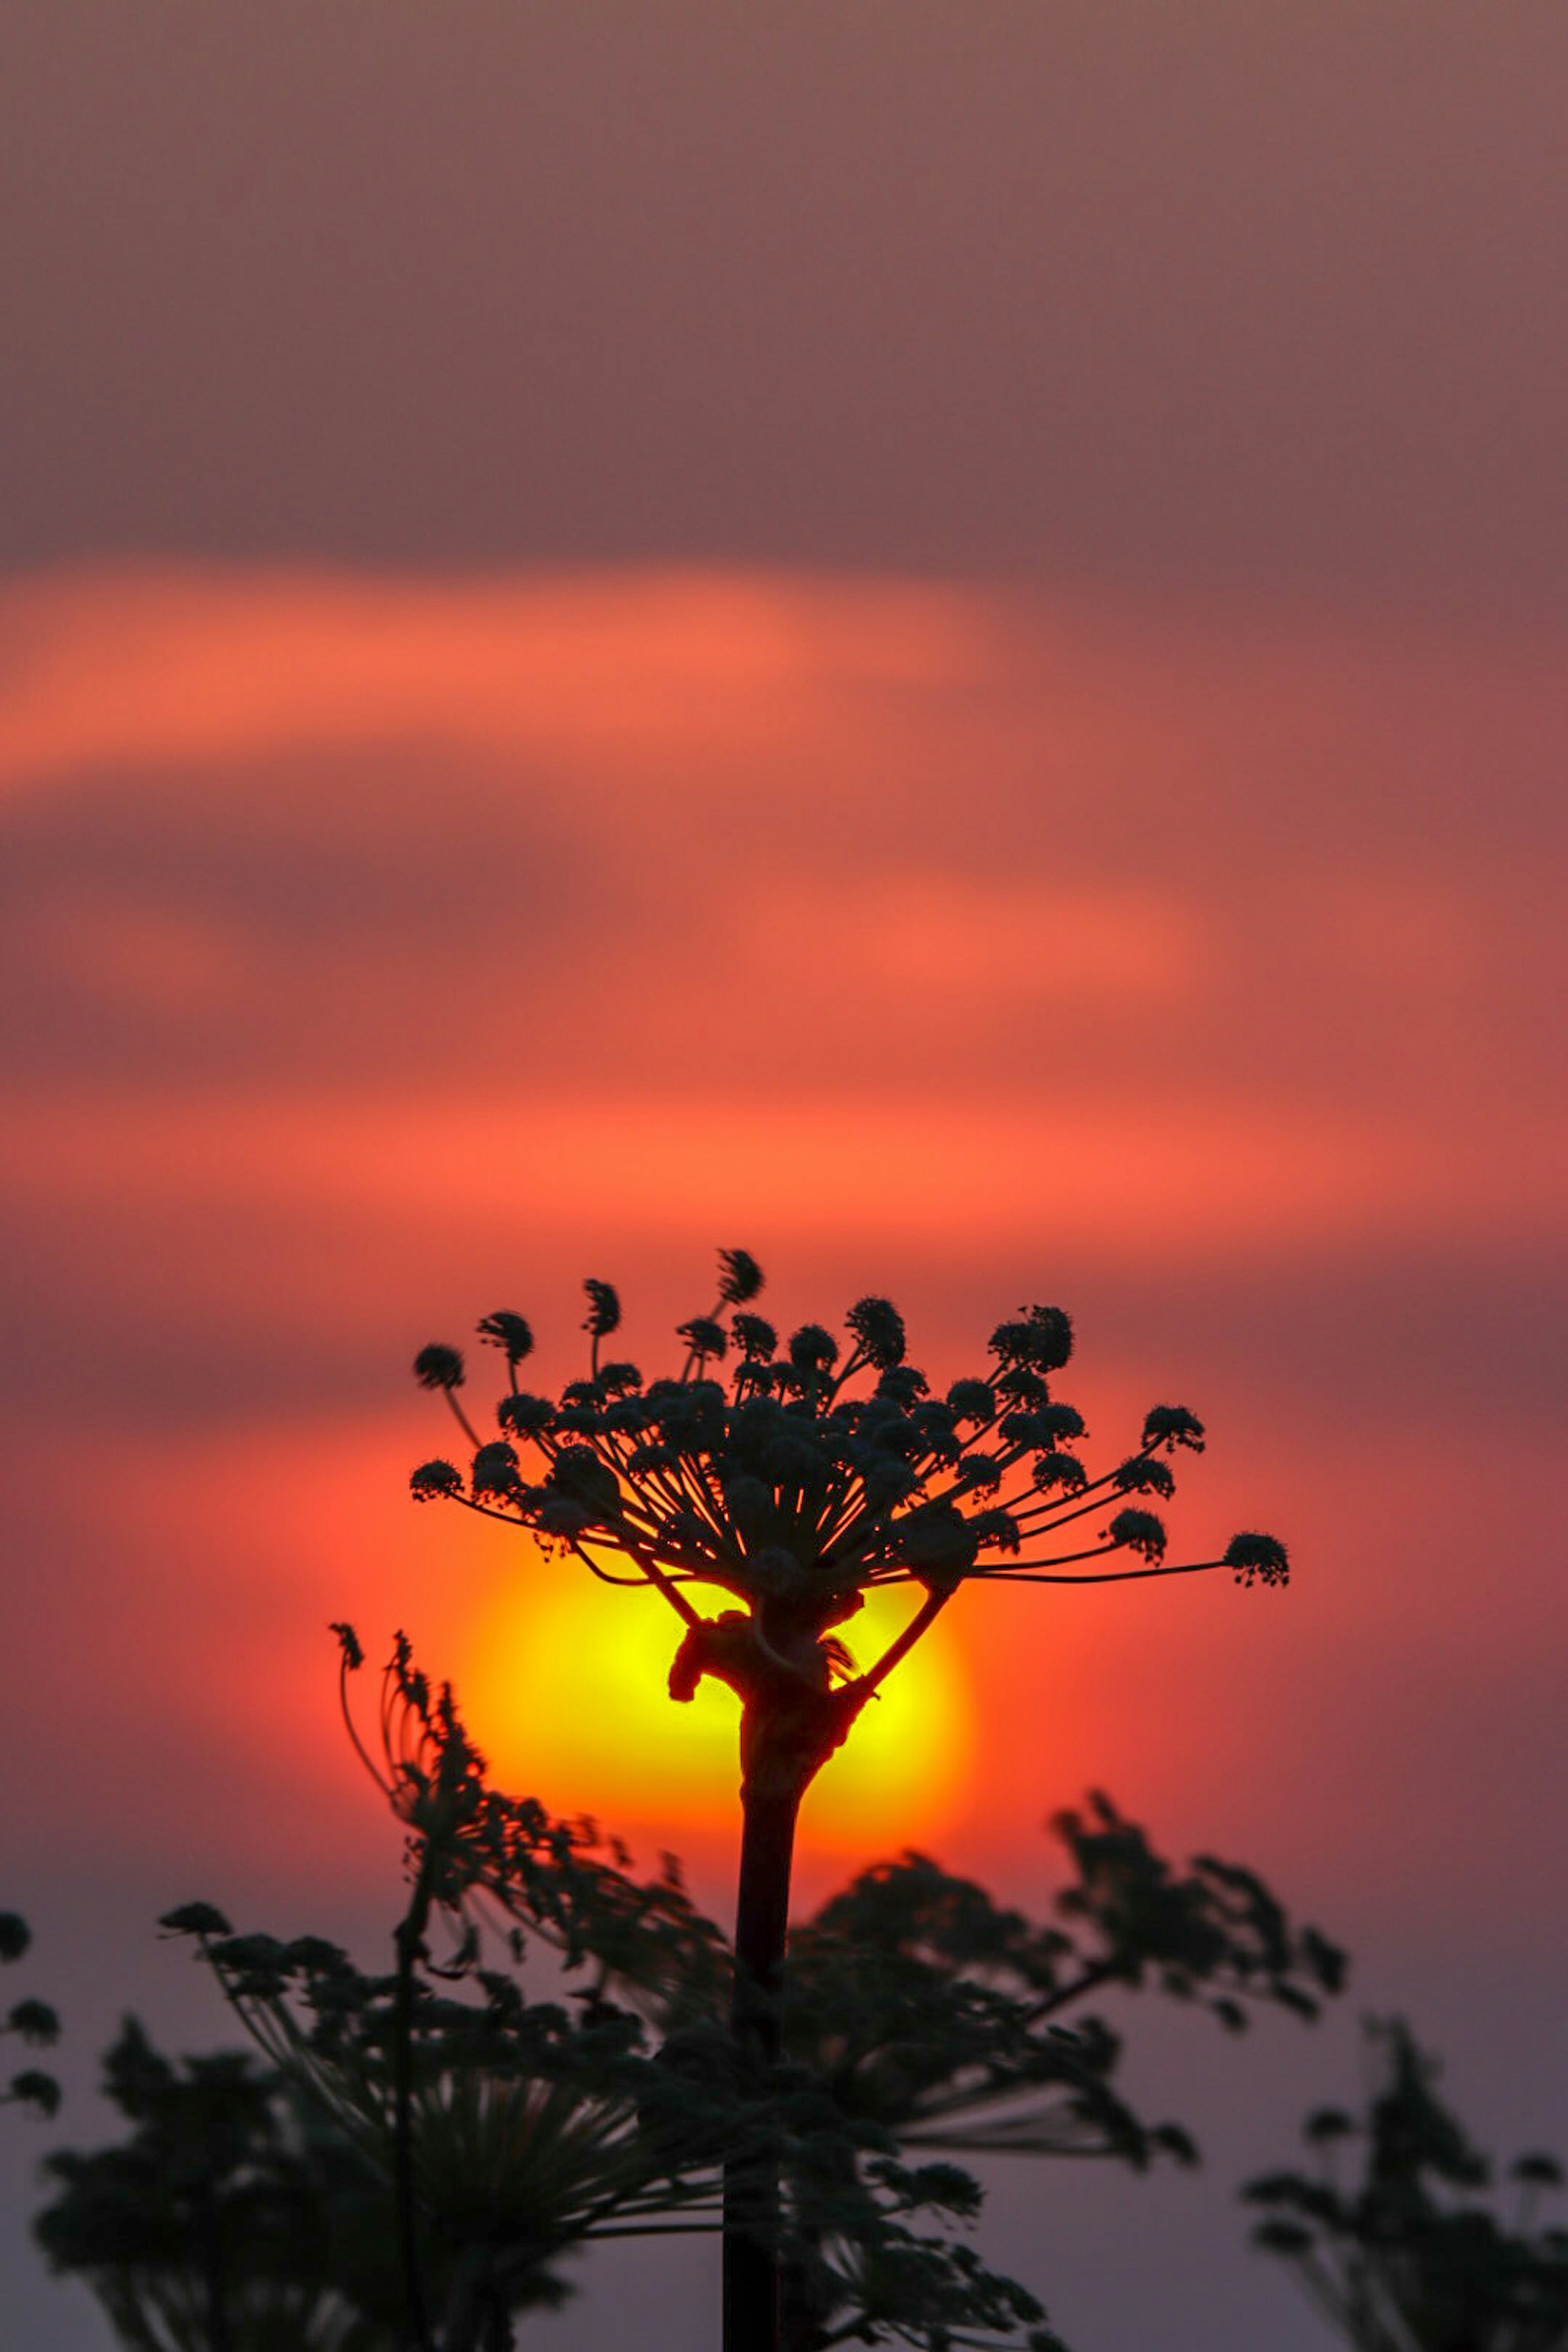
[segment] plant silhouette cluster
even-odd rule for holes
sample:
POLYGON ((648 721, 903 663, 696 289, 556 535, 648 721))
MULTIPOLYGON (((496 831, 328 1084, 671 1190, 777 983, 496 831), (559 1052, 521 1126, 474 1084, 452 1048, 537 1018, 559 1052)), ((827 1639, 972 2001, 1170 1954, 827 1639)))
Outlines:
MULTIPOLYGON (((724 1939, 690 1905, 674 1864, 640 1885, 590 1823, 552 1822, 540 1806, 490 1790, 447 1689, 432 1689, 400 1636, 384 1678, 378 1737, 355 1745, 406 1830, 407 1906, 394 1936, 394 1968, 372 1976, 324 1938, 235 1935, 215 1906, 192 1903, 165 1916, 166 1931, 191 1937, 258 2053, 169 2064, 131 2027, 110 2058, 107 2089, 136 2128, 128 2145, 52 2161, 60 2192, 37 2226, 55 2265, 86 2274, 127 2343, 388 2352, 411 2341, 437 2352, 489 2352, 510 2344, 518 2315, 560 2300, 563 2255, 603 2237, 718 2228, 722 2167, 738 2146, 758 2158, 754 2178, 783 2182, 783 2200, 746 2217, 797 2276, 806 2268, 858 2340, 926 2347, 1053 2342, 1033 2295, 987 2267, 960 2234, 979 2203, 974 2183, 955 2165, 902 2155, 896 2132, 847 2112, 809 2065, 765 2068, 737 2049, 727 2029, 724 1939), (552 1997, 528 1998, 522 1977, 543 1965, 552 1997)), ((339 1627, 344 1688, 363 1656, 352 1628, 339 1627)))
MULTIPOLYGON (((248 2038, 247 2050, 171 2061, 129 2019, 105 2061, 104 2089, 130 2128, 113 2147, 47 2159, 54 2195, 35 2226, 54 2268, 84 2277, 132 2352, 510 2352, 520 2317, 562 2300, 571 2254, 608 2236, 722 2230, 726 2352, 825 2352, 847 2343, 1064 2350, 1031 2291, 988 2268, 964 2236, 982 2195, 962 2159, 994 2152, 1127 2163, 1197 2158, 1184 2126, 1142 2118, 1120 2088, 1121 2037, 1092 2002, 1146 1990, 1205 2007, 1232 2032, 1269 2006, 1308 2020, 1343 1985, 1344 1956, 1317 1930, 1295 1925, 1255 1872, 1205 1854, 1175 1870, 1102 1794, 1053 1819, 1073 1875, 1043 1925, 912 1851, 863 1873, 792 1933, 786 2000, 784 1956, 795 1812, 804 1790, 877 1688, 966 1581, 1112 1581, 1227 1567, 1241 1584, 1287 1582, 1287 1554, 1270 1536, 1238 1534, 1215 1559, 1171 1564, 1163 1518, 1176 1455, 1205 1442, 1185 1407, 1153 1407, 1135 1451, 1092 1476, 1078 1450, 1083 1421, 1054 1391, 1073 1338, 1059 1308, 1026 1307, 992 1333, 989 1368, 933 1397, 888 1300, 862 1297, 846 1318, 847 1344, 807 1324, 784 1342, 754 1308, 761 1270, 739 1250, 722 1252, 716 1305, 680 1326, 681 1370, 652 1383, 604 1352, 621 1318, 611 1286, 589 1281, 587 1373, 548 1400, 520 1386, 532 1333, 517 1313, 489 1314, 478 1328, 509 1369, 493 1439, 472 1426, 458 1350, 426 1347, 415 1370, 447 1400, 470 1446, 468 1467, 427 1461, 412 1485, 574 1552, 602 1580, 657 1588, 685 1627, 668 1681, 678 1701, 712 1674, 741 1696, 742 1841, 734 1938, 695 1909, 673 1859, 642 1881, 616 1841, 492 1789, 447 1685, 433 1686, 399 1634, 382 1678, 376 1730, 363 1737, 349 1694, 364 1655, 352 1626, 338 1624, 342 1712, 359 1758, 405 1831, 405 1903, 379 1973, 321 1937, 237 1934, 213 1905, 185 1904, 161 1923, 194 1946, 248 2038), (922 1595, 902 1633, 858 1674, 838 1634, 874 1588, 900 1583, 922 1595), (706 1616, 694 1591, 740 1604, 706 1616)), ((1381 2076, 1364 2120, 1326 2110, 1306 2126, 1318 2169, 1254 2181, 1258 2242, 1289 2263, 1357 2352, 1568 2352, 1568 2233, 1536 2226, 1535 2200, 1562 2179, 1550 2158, 1521 2159, 1510 2221, 1486 2200, 1489 2169, 1435 2093, 1433 2064, 1399 2022, 1371 2028, 1381 2076)), ((59 2028, 47 2002, 21 1999, 0 2021, 25 2043, 47 2045, 59 2028)), ((26 2067, 0 2096, 53 2114, 53 2077, 26 2067)), ((0 1963, 26 1953, 26 1924, 1 1914, 0 1963)))
POLYGON ((689 1628, 669 1680, 673 1696, 689 1699, 705 1673, 723 1679, 749 1701, 769 1686, 819 1691, 842 1679, 837 1724, 818 1710, 816 1727, 830 1748, 902 1647, 858 1677, 836 1633, 881 1585, 914 1585, 927 1596, 921 1627, 964 1581, 1079 1581, 1229 1568, 1240 1583, 1284 1584, 1289 1570, 1284 1546, 1265 1534, 1237 1534, 1216 1559, 1169 1564, 1165 1524, 1154 1507, 1173 1494, 1175 1456, 1205 1446, 1203 1424, 1184 1406, 1152 1407, 1136 1450, 1093 1475, 1075 1447, 1088 1434, 1081 1415, 1052 1386, 1073 1353, 1071 1318, 1058 1307, 1028 1306, 993 1330, 984 1370, 952 1382, 942 1397, 908 1358, 904 1321, 889 1299, 867 1296, 847 1311, 843 1342, 820 1324, 805 1324, 785 1339, 753 1307, 763 1276, 748 1252, 723 1250, 714 1307, 679 1326, 679 1371, 646 1382, 637 1367, 605 1352, 622 1320, 618 1295, 607 1282, 586 1282, 589 1364, 553 1398, 523 1388, 518 1375, 533 1350, 533 1332, 521 1314, 499 1310, 479 1320, 479 1339, 502 1355, 510 1381, 495 1410, 500 1434, 483 1437, 461 1402, 467 1367, 458 1348, 433 1343, 416 1359, 417 1380, 445 1396, 471 1448, 467 1472, 439 1457, 412 1474, 416 1497, 455 1501, 575 1552, 602 1579, 657 1586, 689 1628), (708 1619, 691 1604, 693 1586, 742 1604, 708 1619))
POLYGON ((1310 2172, 1283 2171, 1258 2178, 1244 2194, 1266 2214, 1254 2231, 1255 2242, 1289 2263, 1314 2303, 1356 2352, 1562 2352, 1568 2344, 1568 2231, 1539 2225, 1536 2210, 1542 2192, 1562 2188, 1563 2170, 1551 2156, 1528 2154, 1510 2167, 1514 2210, 1509 2218, 1490 2200, 1491 2168, 1436 2090, 1437 2068, 1402 2020, 1373 2020, 1365 2026, 1374 2081, 1364 2116, 1325 2107, 1308 2117, 1303 2135, 1314 2161, 1310 2172))
MULTIPOLYGON (((620 1298, 605 1280, 586 1282, 588 1364, 552 1398, 521 1384, 534 1337, 521 1313, 499 1309, 479 1319, 479 1337, 504 1358, 509 1383, 496 1408, 497 1434, 480 1434, 461 1400, 467 1371, 458 1349, 433 1342, 415 1359, 416 1377, 445 1398, 468 1444, 468 1467, 432 1458, 412 1475, 416 1499, 452 1501, 573 1552, 604 1581, 657 1589, 685 1628, 668 1677, 671 1697, 688 1702, 710 1675, 739 1696, 742 1823, 732 1971, 731 2033, 738 2049, 769 2066, 782 2063, 786 1934, 797 1811, 806 1790, 866 1706, 964 1584, 1118 1581, 1227 1567, 1240 1584, 1287 1582, 1288 1555, 1272 1536, 1241 1533, 1215 1559, 1171 1563, 1160 1505, 1174 1492, 1174 1456, 1204 1448, 1203 1426, 1185 1406, 1152 1408, 1136 1450, 1092 1476, 1077 1447, 1087 1433, 1081 1414, 1053 1386, 1073 1354, 1073 1325, 1059 1307, 1027 1306, 993 1329, 985 1369, 937 1394, 909 1359, 904 1321, 888 1298, 866 1295, 847 1310, 842 1340, 820 1323, 803 1324, 785 1339, 756 1308, 763 1275, 749 1252, 725 1249, 713 1306, 679 1325, 679 1369, 650 1381, 606 1348, 621 1327, 620 1298), (858 1672, 840 1633, 876 1589, 904 1586, 921 1596, 902 1629, 858 1672), (738 1603, 708 1614, 692 1595, 738 1603)), ((777 2207, 781 2187, 740 2151, 725 2167, 724 2352, 782 2352, 784 2287, 778 2249, 758 2240, 745 2215, 777 2207)))
POLYGON ((214 1906, 187 1904, 163 1923, 195 1944, 249 2037, 253 2053, 169 2063, 130 2024, 107 2062, 106 2089, 134 2128, 119 2147, 51 2160, 58 2192, 38 2229, 55 2266, 87 2276, 127 2344, 385 2352, 409 2339, 448 2352, 506 2347, 518 2315, 560 2300, 564 2256, 604 2236, 718 2227, 721 2167, 740 2144, 778 2196, 749 2223, 774 2247, 785 2288, 787 2341, 801 2352, 850 2339, 929 2347, 1054 2339, 1029 2292, 987 2268, 963 2237, 980 2190, 954 2157, 996 2147, 1041 2155, 1192 2158, 1184 2131, 1141 2123, 1115 2090, 1119 2040, 1081 2006, 1098 1990, 1150 1983, 1231 2010, 1270 2000, 1305 2015, 1339 1982, 1340 1956, 1310 1929, 1298 1933, 1252 1874, 1207 1861, 1176 1874, 1102 1797, 1056 1824, 1077 1869, 1058 1927, 1038 1927, 919 1854, 864 1873, 799 1931, 784 2061, 767 2065, 727 2030, 731 1948, 690 1902, 673 1862, 643 1883, 588 1822, 563 1822, 490 1789, 448 1689, 432 1687, 399 1636, 383 1678, 376 1734, 362 1738, 347 1698, 362 1650, 339 1626, 344 1711, 365 1766, 405 1830, 406 1905, 387 1972, 368 1975, 324 1938, 236 1935, 214 1906), (524 1986, 542 1969, 552 1980, 545 2000, 524 1986))
POLYGON ((319 2345, 321 2352, 500 2352, 521 2312, 559 2298, 565 2254, 601 2235, 722 2227, 726 2352, 816 2352, 850 2339, 924 2347, 1056 2341, 1029 2291, 989 2270, 963 2235, 981 2194, 957 2158, 986 2147, 1147 2162, 1194 2152, 1179 2126, 1144 2124, 1118 2091, 1119 2038, 1083 2005, 1098 1991, 1153 1982, 1239 2023, 1259 1998, 1310 2015, 1342 1965, 1324 1938, 1294 1929, 1255 1876, 1209 1859, 1176 1874, 1103 1798, 1057 1822, 1078 1873, 1058 1924, 1039 1928, 917 1854, 865 1874, 797 1934, 785 2000, 784 1949, 795 1817, 803 1793, 869 1698, 966 1582, 1104 1582, 1228 1567, 1240 1584, 1287 1582, 1287 1554, 1271 1536, 1239 1534, 1215 1559, 1170 1562, 1161 1506, 1205 1431, 1185 1407, 1153 1407, 1134 1452, 1091 1474, 1080 1413, 1056 1391, 1074 1336, 1059 1307, 1028 1306, 993 1330, 985 1369, 934 1395, 889 1300, 862 1297, 838 1337, 816 1323, 782 1337, 755 1309, 763 1277, 746 1251, 723 1250, 713 1307, 679 1326, 679 1369, 650 1382, 609 1351, 621 1307, 608 1283, 587 1282, 587 1366, 553 1398, 522 1386, 532 1331, 515 1311, 487 1314, 478 1331, 507 1366, 493 1435, 468 1419, 461 1353, 433 1344, 414 1369, 447 1402, 467 1441, 467 1465, 432 1459, 413 1474, 416 1499, 449 1499, 572 1552, 604 1581, 655 1588, 682 1622, 668 1689, 684 1701, 711 1675, 740 1696, 742 1839, 734 1939, 699 1916, 672 1865, 641 1885, 593 1829, 492 1790, 447 1688, 432 1686, 399 1636, 383 1679, 376 1734, 362 1738, 348 1693, 363 1656, 352 1627, 339 1625, 343 1717, 363 1761, 405 1830, 405 1901, 385 1972, 370 1975, 321 1938, 238 1935, 207 1905, 173 1912, 249 2034, 255 2055, 170 2063, 129 2030, 110 2057, 109 2088, 134 2128, 123 2147, 56 2161, 60 2193, 39 2224, 55 2261, 89 2275, 130 2342, 319 2345), (860 1672, 839 1634, 878 1588, 904 1585, 919 1596, 904 1629, 860 1672), (158 2219, 148 2186, 163 2169, 181 2185, 158 2219))
MULTIPOLYGON (((15 2001, 0 2019, 0 2033, 14 2036, 21 2044, 35 2048, 51 2047, 59 2038, 59 2020, 54 2009, 42 2000, 29 1996, 15 2001)), ((13 2074, 0 2094, 0 2104, 22 2105, 43 2116, 53 2116, 61 2100, 58 2084, 51 2074, 36 2066, 26 2066, 13 2074)), ((26 1921, 16 1913, 0 1912, 0 1965, 14 1963, 24 1957, 31 1945, 31 1932, 26 1921)))
POLYGON ((138 2023, 129 2019, 104 2060, 102 2094, 132 2127, 124 2140, 89 2153, 58 2151, 45 2161, 56 2194, 35 2221, 36 2236, 56 2271, 81 2277, 93 2290, 120 2343, 144 2352, 388 2352, 400 2337, 401 2282, 385 2265, 386 2216, 349 2149, 319 2126, 311 2109, 289 2097, 285 2081, 241 2050, 172 2062, 153 2048, 138 2023))

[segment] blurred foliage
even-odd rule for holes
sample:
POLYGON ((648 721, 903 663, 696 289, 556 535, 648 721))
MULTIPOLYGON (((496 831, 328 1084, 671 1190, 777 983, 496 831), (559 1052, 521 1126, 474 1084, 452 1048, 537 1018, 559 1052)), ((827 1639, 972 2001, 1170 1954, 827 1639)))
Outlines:
POLYGON ((49 2160, 57 2193, 37 2225, 52 2263, 88 2278, 122 2341, 142 2352, 390 2351, 411 2340, 438 2352, 499 2352, 521 2315, 560 2301, 571 2252, 605 2236, 718 2227, 723 2168, 740 2150, 779 2193, 742 2221, 778 2258, 791 2352, 852 2340, 923 2347, 1055 2341, 1035 2296, 984 2265, 963 2236, 982 2193, 954 2157, 987 2150, 1118 2158, 1141 2168, 1160 2152, 1194 2159, 1185 2130, 1140 2119, 1117 2087, 1121 2039, 1088 2005, 1100 1994, 1148 1988, 1206 2005, 1230 2028, 1268 2004, 1307 2017, 1342 1980, 1342 1957, 1314 1929, 1298 1929, 1254 1874, 1205 1856, 1179 1872, 1101 1795, 1054 1821, 1072 1874, 1044 1926, 915 1853, 864 1872, 794 1932, 784 2062, 771 2065, 728 2028, 733 1963, 728 1939, 693 1906, 673 1858, 645 1881, 591 1821, 563 1822, 491 1790, 447 1688, 432 1686, 399 1635, 383 1675, 373 1739, 361 1738, 349 1697, 363 1655, 352 1627, 338 1626, 344 1714, 367 1769, 405 1828, 406 1898, 388 1971, 368 1974, 327 1939, 236 1933, 215 1906, 194 1902, 165 1915, 165 1930, 193 1939, 253 2048, 171 2063, 129 2021, 107 2062, 105 2092, 132 2128, 118 2146, 49 2160))
POLYGON ((171 2063, 131 2019, 105 2059, 104 2095, 132 2128, 124 2141, 89 2154, 58 2152, 46 2164, 57 2193, 35 2221, 37 2238, 55 2270, 81 2275, 96 2294, 120 2341, 140 2352, 390 2352, 401 2342, 398 2273, 387 2266, 385 2221, 351 2150, 288 2098, 279 2079, 244 2053, 226 2053, 171 2063))
MULTIPOLYGON (((809 2273, 858 2339, 925 2347, 1052 2341, 1034 2296, 987 2268, 958 2234, 979 2205, 976 2185, 954 2165, 903 2159, 895 2132, 876 2116, 849 2113, 807 2063, 768 2067, 733 2042, 727 2022, 728 1947, 689 1901, 673 1862, 642 1884, 590 1822, 563 1822, 489 1790, 447 1690, 432 1691, 399 1637, 384 1679, 376 1744, 360 1752, 407 1830, 408 1906, 394 1935, 394 1969, 369 1975, 326 1938, 235 1933, 216 1906, 194 1902, 165 1915, 165 1930, 192 1939, 256 2050, 170 2063, 129 2022, 107 2063, 105 2091, 132 2128, 116 2147, 50 2159, 57 2193, 37 2227, 53 2265, 88 2279, 122 2341, 142 2352, 378 2351, 413 2342, 437 2352, 500 2352, 521 2312, 551 2306, 567 2290, 563 2257, 595 2238, 718 2227, 721 2169, 737 2150, 757 2157, 756 2178, 783 2182, 782 2202, 741 2217, 795 2277, 809 2273), (524 1979, 543 1968, 556 1998, 531 1998, 524 1979), (405 2150, 409 2189, 406 2229, 397 2190, 405 2150)), ((339 1629, 345 1693, 363 1654, 347 1627, 339 1629)))
POLYGON ((1363 2114, 1320 2109, 1303 2126, 1312 2168, 1270 2174, 1251 2181, 1243 2194, 1266 2215, 1254 2231, 1255 2242, 1289 2263, 1311 2298, 1356 2352, 1563 2352, 1568 2346, 1568 2231, 1538 2223, 1540 2200, 1562 2186, 1562 2170, 1551 2156, 1526 2155, 1510 2167, 1509 2189, 1494 2190, 1490 2166, 1436 2090, 1438 2068, 1402 2020, 1365 2023, 1372 2084, 1363 2114))
MULTIPOLYGON (((23 2045, 36 2048, 51 2047, 59 2037, 59 2019, 51 2005, 36 1997, 23 1997, 0 2014, 0 2034, 13 2034, 23 2045)), ((0 2094, 0 2104, 24 2105, 41 2116, 53 2116, 60 2104, 60 2088, 54 2075, 36 2066, 25 2066, 10 2075, 0 2094)), ((25 1919, 15 1912, 0 1912, 0 1965, 22 1959, 31 1946, 31 1932, 25 1919)))

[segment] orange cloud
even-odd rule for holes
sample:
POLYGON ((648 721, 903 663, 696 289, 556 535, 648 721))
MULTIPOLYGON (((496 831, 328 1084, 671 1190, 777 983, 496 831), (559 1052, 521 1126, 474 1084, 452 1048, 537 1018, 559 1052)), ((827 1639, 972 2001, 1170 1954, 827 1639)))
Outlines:
POLYGON ((1568 1138, 1520 1122, 1518 1152, 1498 1130, 1454 1135, 1439 1156, 1421 1126, 1307 1111, 1282 1102, 1173 1101, 1006 1108, 981 1101, 885 1099, 863 1108, 837 1098, 531 1098, 500 1105, 451 1093, 325 1099, 267 1094, 163 1099, 11 1092, 6 1118, 16 1143, 2 1187, 13 1201, 92 1202, 111 1162, 117 1200, 310 1208, 321 1214, 448 1216, 458 1198, 467 1216, 557 1231, 687 1237, 705 1249, 715 1233, 738 1229, 781 1237, 866 1236, 942 1245, 976 1226, 1028 1252, 1110 1248, 1134 1262, 1205 1253, 1482 1229, 1506 1212, 1526 1228, 1555 1228, 1568 1161, 1568 1138))
POLYGON ((167 570, 15 583, 0 601, 9 676, 0 699, 0 783, 38 781, 89 766, 207 762, 280 749, 431 740, 479 750, 684 743, 729 756, 797 740, 837 702, 862 693, 932 692, 980 683, 992 663, 985 601, 933 587, 682 571, 403 582, 278 571, 257 573, 167 570))

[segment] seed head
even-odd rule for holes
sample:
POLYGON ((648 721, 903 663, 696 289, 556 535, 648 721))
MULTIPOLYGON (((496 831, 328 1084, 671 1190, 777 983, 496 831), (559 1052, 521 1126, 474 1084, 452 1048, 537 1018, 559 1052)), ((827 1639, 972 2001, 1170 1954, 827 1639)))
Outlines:
POLYGON ((1233 1537, 1224 1555, 1225 1564, 1232 1567, 1237 1583, 1250 1587, 1256 1579, 1267 1586, 1286 1586, 1289 1581, 1289 1559, 1285 1546, 1267 1534, 1242 1531, 1233 1537))
POLYGON ((1163 1522, 1153 1513, 1135 1508, 1126 1508, 1117 1513, 1110 1524, 1109 1535, 1115 1545, 1131 1549, 1153 1563, 1163 1559, 1168 1538, 1163 1522))
POLYGON ((1173 1448, 1180 1445, 1200 1453, 1205 1448, 1205 1433, 1203 1423, 1184 1406, 1159 1405, 1152 1409, 1146 1416, 1143 1430, 1143 1443, 1146 1447, 1161 1444, 1173 1448))
POLYGON ((531 1328, 522 1316, 507 1310, 499 1310, 481 1318, 476 1328, 483 1340, 504 1350, 509 1365, 514 1368, 532 1351, 533 1339, 531 1328))
MULTIPOLYGON (((434 1459, 422 1465, 410 1475, 410 1489, 415 1500, 422 1502, 438 1498, 448 1498, 462 1494, 463 1478, 455 1465, 446 1460, 434 1459)), ((362 1661, 356 1657, 352 1663, 356 1665, 362 1661)), ((343 1629, 334 1627, 341 1636, 343 1629)))
POLYGON ((847 1324, 864 1356, 880 1371, 887 1372, 902 1362, 906 1350, 906 1336, 903 1319, 889 1299, 868 1296, 858 1300, 847 1316, 847 1324))
POLYGON ((589 1309, 583 1328, 596 1338, 608 1336, 617 1328, 621 1318, 620 1302, 616 1289, 609 1283, 588 1277, 584 1284, 589 1309))
POLYGON ((763 1275, 755 1259, 742 1249, 722 1249, 719 1252, 721 1304, 741 1307, 755 1297, 763 1286, 763 1275))
POLYGON ((797 1328, 789 1340, 789 1354, 792 1361, 800 1370, 825 1370, 832 1366, 839 1353, 837 1343, 821 1325, 808 1324, 797 1328))

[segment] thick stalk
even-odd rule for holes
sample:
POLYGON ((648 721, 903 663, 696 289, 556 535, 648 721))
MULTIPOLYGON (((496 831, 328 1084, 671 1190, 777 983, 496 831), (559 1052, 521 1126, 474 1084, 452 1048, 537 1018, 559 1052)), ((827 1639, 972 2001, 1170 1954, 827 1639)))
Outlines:
MULTIPOLYGON (((782 1992, 795 1835, 802 1789, 794 1780, 773 1786, 772 1774, 752 1777, 742 1791, 742 1826, 735 1932, 736 1964, 731 2021, 738 2050, 766 2066, 777 2062, 783 2046, 782 1992)), ((759 2232, 771 2227, 777 2212, 777 2166, 765 2157, 743 2153, 731 2158, 725 2168, 723 2263, 723 2352, 780 2352, 778 2268, 775 2251, 759 2232)))
POLYGON ((215 2199, 205 2196, 202 2206, 203 2260, 208 2330, 211 2352, 232 2352, 233 2334, 229 2321, 226 2285, 226 2267, 224 2257, 224 2221, 215 2199))
POLYGON ((395 1932, 396 1969, 395 1985, 393 2053, 394 2070, 394 2158, 395 2212, 405 2279, 409 2338, 416 2352, 433 2352, 420 2259, 413 2149, 413 2015, 416 1964, 431 1906, 432 1850, 426 1846, 407 1912, 395 1932))

